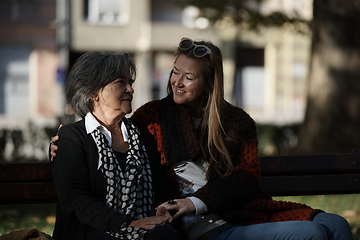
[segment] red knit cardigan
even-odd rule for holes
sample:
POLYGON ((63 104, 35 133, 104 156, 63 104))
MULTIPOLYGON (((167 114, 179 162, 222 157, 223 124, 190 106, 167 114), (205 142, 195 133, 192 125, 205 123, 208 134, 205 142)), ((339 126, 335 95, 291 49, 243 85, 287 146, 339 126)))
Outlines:
MULTIPOLYGON (((208 211, 219 215, 225 220, 230 223, 243 225, 270 222, 298 220, 312 220, 316 213, 321 212, 303 204, 274 200, 260 189, 260 167, 258 155, 258 142, 255 122, 242 109, 228 104, 224 127, 228 136, 238 137, 236 142, 225 139, 227 145, 236 169, 229 177, 212 176, 206 185, 192 195, 200 199, 207 205, 208 211)), ((171 165, 177 162, 196 158, 203 155, 199 145, 198 136, 195 130, 190 116, 184 107, 173 102, 171 95, 163 99, 152 101, 144 105, 134 112, 130 120, 141 130, 150 132, 154 137, 161 156, 161 162, 168 180, 175 190, 179 188, 175 179, 175 174, 171 165)))

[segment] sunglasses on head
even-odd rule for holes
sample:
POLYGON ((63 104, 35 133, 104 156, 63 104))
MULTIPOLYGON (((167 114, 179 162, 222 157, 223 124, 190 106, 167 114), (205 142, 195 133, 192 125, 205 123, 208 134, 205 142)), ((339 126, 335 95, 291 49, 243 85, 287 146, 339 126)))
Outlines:
POLYGON ((194 47, 193 52, 194 56, 199 57, 203 57, 207 54, 211 55, 211 49, 204 45, 199 45, 195 44, 193 40, 189 38, 183 37, 185 38, 182 38, 179 44, 179 48, 182 50, 187 50, 192 48, 193 47, 194 47))

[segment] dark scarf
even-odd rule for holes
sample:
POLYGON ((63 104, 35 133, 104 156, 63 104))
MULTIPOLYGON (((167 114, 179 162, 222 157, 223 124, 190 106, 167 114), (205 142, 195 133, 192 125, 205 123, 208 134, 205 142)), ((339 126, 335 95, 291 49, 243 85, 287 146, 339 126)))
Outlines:
MULTIPOLYGON (((107 140, 102 132, 98 128, 91 134, 95 137, 101 164, 100 169, 107 180, 107 204, 116 211, 124 215, 132 217, 136 219, 147 217, 147 213, 153 209, 153 194, 151 173, 150 166, 144 145, 139 138, 139 131, 128 119, 124 118, 123 121, 129 133, 129 148, 126 159, 126 168, 122 170, 107 140)), ((148 230, 132 227, 127 227, 127 223, 124 223, 118 231, 114 232, 109 232, 109 234, 120 239, 143 239, 148 230)))
POLYGON ((173 94, 170 94, 165 98, 161 100, 160 107, 160 124, 163 136, 163 141, 165 153, 166 160, 167 164, 171 165, 178 162, 186 160, 194 159, 199 156, 201 152, 195 129, 194 128, 191 117, 188 112, 188 111, 184 106, 177 104, 173 101, 173 94))

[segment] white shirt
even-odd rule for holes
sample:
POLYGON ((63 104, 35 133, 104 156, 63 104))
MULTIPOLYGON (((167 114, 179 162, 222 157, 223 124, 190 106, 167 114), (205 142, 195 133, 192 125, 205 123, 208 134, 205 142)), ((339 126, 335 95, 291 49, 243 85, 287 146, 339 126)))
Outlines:
MULTIPOLYGON (((98 128, 105 136, 108 142, 110 147, 112 146, 112 142, 111 133, 107 128, 100 124, 94 116, 89 112, 85 117, 85 126, 87 134, 89 134, 93 132, 98 128)), ((122 121, 121 123, 121 129, 123 136, 123 138, 125 142, 128 142, 129 137, 128 132, 124 123, 122 121)), ((99 158, 98 165, 98 170, 101 165, 100 156, 99 158)), ((96 143, 94 136, 93 137, 93 138, 96 143)))

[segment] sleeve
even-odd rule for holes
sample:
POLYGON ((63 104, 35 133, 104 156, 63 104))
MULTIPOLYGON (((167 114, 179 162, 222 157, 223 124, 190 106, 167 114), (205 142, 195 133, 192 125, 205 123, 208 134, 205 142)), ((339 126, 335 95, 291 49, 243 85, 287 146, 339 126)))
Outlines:
POLYGON ((208 212, 213 213, 222 213, 225 211, 232 209, 232 210, 239 209, 247 202, 257 196, 260 190, 259 186, 256 179, 252 174, 247 171, 243 170, 236 170, 229 176, 217 179, 213 181, 208 183, 193 194, 193 196, 198 198, 204 202, 207 206, 208 212))
POLYGON ((195 213, 196 215, 206 213, 207 211, 207 207, 205 203, 198 198, 196 197, 192 196, 187 198, 194 204, 196 210, 195 213))
POLYGON ((69 218, 76 218, 82 223, 97 229, 109 231, 120 229, 123 223, 130 223, 132 219, 118 213, 111 209, 93 196, 91 189, 91 184, 89 171, 88 156, 86 144, 86 136, 85 131, 83 133, 73 125, 67 125, 60 129, 59 134, 60 138, 58 142, 59 147, 56 158, 52 164, 52 170, 58 197, 58 203, 63 213, 69 218))
POLYGON ((160 102, 159 100, 155 100, 147 103, 138 108, 132 115, 130 119, 131 121, 138 129, 143 130, 149 131, 148 126, 149 128, 149 125, 153 124, 159 121, 158 118, 158 111, 160 102))
POLYGON ((209 212, 220 213, 229 210, 233 210, 241 208, 241 206, 250 200, 254 199, 261 191, 260 186, 260 164, 258 156, 258 146, 256 128, 255 123, 247 120, 241 124, 242 128, 235 128, 234 134, 244 136, 244 140, 230 146, 229 149, 235 167, 235 171, 231 175, 211 180, 203 187, 192 195, 203 201, 206 205, 209 212))

